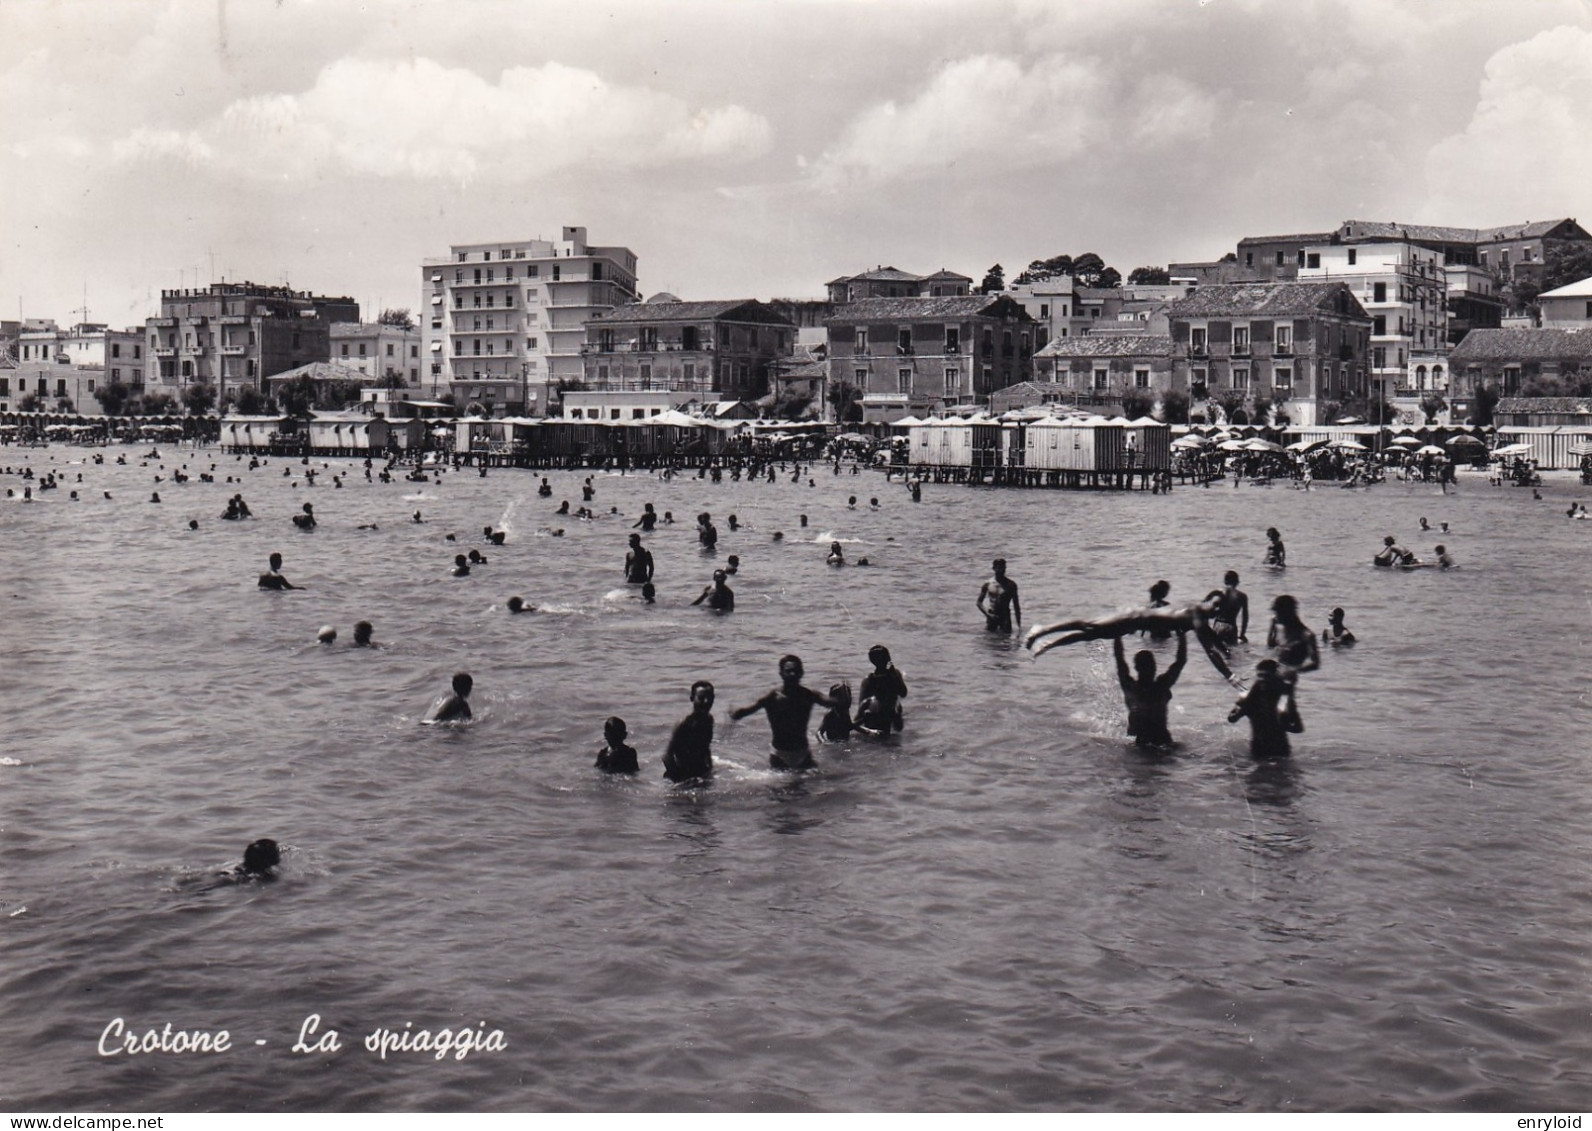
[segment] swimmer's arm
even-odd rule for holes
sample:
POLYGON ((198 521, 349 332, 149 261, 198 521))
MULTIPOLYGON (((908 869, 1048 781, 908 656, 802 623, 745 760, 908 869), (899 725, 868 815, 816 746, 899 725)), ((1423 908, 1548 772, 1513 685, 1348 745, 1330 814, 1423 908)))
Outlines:
POLYGON ((711 585, 704 589, 701 595, 691 603, 693 606, 700 605, 703 601, 709 597, 713 590, 711 585))
MULTIPOLYGON (((1179 631, 1178 646, 1174 661, 1170 664, 1163 678, 1169 688, 1177 679, 1186 665, 1187 657, 1187 640, 1185 632, 1179 631)), ((1120 638, 1118 642, 1120 656, 1120 638)))
POLYGON ((980 612, 988 615, 985 604, 989 589, 989 583, 985 582, 981 588, 978 596, 976 600, 976 605, 980 612))
POLYGON ((739 720, 766 708, 772 699, 772 695, 766 695, 755 703, 746 707, 735 709, 730 712, 730 720, 739 720))
POLYGON ((1125 685, 1131 682, 1131 673, 1126 661, 1124 648, 1121 636, 1112 638, 1112 644, 1114 659, 1119 681, 1125 685))
POLYGON ((1022 618, 1021 613, 1018 587, 1015 582, 1009 582, 1009 588, 1014 624, 1020 624, 1022 618))
POLYGON ((907 697, 908 693, 907 685, 898 670, 892 665, 890 671, 894 673, 898 698, 903 698, 907 697))
POLYGON ((1247 631, 1249 620, 1249 613, 1247 595, 1239 601, 1239 617, 1237 625, 1237 640, 1242 641, 1247 641, 1247 631))

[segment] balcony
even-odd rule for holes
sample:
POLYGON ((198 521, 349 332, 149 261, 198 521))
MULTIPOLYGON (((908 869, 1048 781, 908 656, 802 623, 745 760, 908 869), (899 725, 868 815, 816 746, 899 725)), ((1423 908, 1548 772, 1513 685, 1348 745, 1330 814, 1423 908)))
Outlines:
POLYGON ((152 349, 153 354, 159 358, 174 358, 177 353, 176 347, 158 346, 152 349))
POLYGON ((221 347, 221 352, 223 356, 229 356, 240 357, 246 355, 248 347, 241 345, 229 345, 221 347))

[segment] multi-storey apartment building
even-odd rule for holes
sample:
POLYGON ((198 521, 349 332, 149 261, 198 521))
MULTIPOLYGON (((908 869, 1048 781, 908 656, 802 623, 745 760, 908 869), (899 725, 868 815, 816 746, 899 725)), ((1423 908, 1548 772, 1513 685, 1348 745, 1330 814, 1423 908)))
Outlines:
POLYGON ((1151 396, 1158 405, 1174 383, 1173 339, 1166 333, 1110 333, 1082 335, 1055 340, 1035 355, 1037 403, 1063 403, 1119 410, 1126 395, 1151 396))
POLYGON ((586 322, 583 379, 588 389, 613 392, 664 390, 696 393, 700 399, 755 400, 768 393, 774 365, 792 355, 797 328, 773 307, 755 300, 682 302, 664 295, 592 315, 586 322))
POLYGON ((359 304, 353 298, 321 296, 284 287, 243 283, 214 283, 206 288, 162 291, 160 316, 145 320, 146 345, 152 361, 145 374, 145 384, 174 394, 195 383, 214 386, 222 400, 247 386, 260 391, 265 377, 305 364, 329 359, 331 326, 337 322, 359 322, 359 304))
POLYGON ((1367 396, 1367 369, 1372 321, 1347 283, 1335 281, 1235 284, 1201 287, 1170 307, 1174 388, 1187 391, 1194 402, 1236 395, 1251 406, 1262 397, 1285 409, 1293 425, 1316 425, 1323 405, 1367 396))
POLYGON ((1298 281, 1341 281, 1348 284, 1372 321, 1369 369, 1370 395, 1386 398, 1413 397, 1446 390, 1448 280, 1439 252, 1414 243, 1369 241, 1360 243, 1315 245, 1307 249, 1309 265, 1297 271, 1298 281))
POLYGON ((944 298, 866 299, 839 306, 826 323, 831 387, 849 386, 860 398, 864 422, 889 422, 910 414, 924 414, 961 404, 985 404, 991 392, 1030 378, 1038 325, 1016 299, 997 293, 944 298))
POLYGON ((425 260, 422 267, 423 388, 432 396, 450 394, 461 407, 472 401, 493 412, 547 415, 549 398, 560 382, 584 380, 585 321, 602 312, 637 301, 636 256, 629 248, 589 246, 585 227, 564 227, 559 241, 536 239, 453 245, 447 258, 425 260))
POLYGON ((100 412, 95 392, 107 384, 124 383, 140 392, 144 384, 144 338, 141 329, 113 330, 103 324, 79 323, 66 330, 59 329, 52 319, 29 319, 19 329, 12 372, 0 379, 0 412, 31 394, 52 411, 69 402, 73 412, 84 413, 100 412))
POLYGON ((401 383, 414 390, 420 387, 423 335, 421 330, 379 323, 335 323, 330 330, 330 359, 333 363, 357 370, 371 378, 372 382, 401 383))

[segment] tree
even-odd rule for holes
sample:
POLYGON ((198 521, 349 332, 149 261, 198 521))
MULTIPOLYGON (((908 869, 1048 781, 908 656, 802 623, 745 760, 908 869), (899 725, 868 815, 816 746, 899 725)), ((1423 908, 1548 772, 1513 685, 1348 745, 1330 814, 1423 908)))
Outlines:
POLYGON ((1166 268, 1143 266, 1134 269, 1128 276, 1129 285, 1167 285, 1171 282, 1169 273, 1166 268))
POLYGON ((795 421, 802 418, 809 411, 813 397, 793 391, 787 391, 776 398, 770 408, 770 414, 774 419, 795 421))
POLYGON ((1421 396, 1420 407, 1428 424, 1435 424, 1442 413, 1447 410, 1448 406, 1446 399, 1439 394, 1434 392, 1421 396))
POLYGON ((30 413, 40 411, 41 405, 38 395, 34 393, 28 393, 21 400, 18 407, 21 412, 30 413))
POLYGON ((1246 402, 1247 398, 1245 394, 1236 390, 1223 390, 1214 395, 1211 399, 1220 407, 1226 422, 1233 423, 1235 414, 1242 410, 1246 402))
POLYGON ((96 388, 94 395, 103 413, 109 416, 122 416, 130 401, 134 399, 131 387, 120 382, 113 382, 96 388))
POLYGON ((1496 390, 1491 386, 1478 384, 1473 397, 1473 407, 1470 419, 1471 423, 1481 426, 1493 424, 1494 411, 1500 398, 1496 390))
POLYGON ((396 327, 405 330, 413 330, 417 328, 414 320, 408 308, 389 308, 382 311, 377 320, 379 324, 396 327))
POLYGON ((177 399, 166 393, 145 394, 137 409, 139 415, 166 416, 176 415, 178 408, 177 399))
POLYGON ((1189 423, 1189 407, 1190 401, 1187 395, 1175 390, 1169 390, 1163 394, 1161 402, 1161 417, 1164 422, 1170 424, 1189 423))
POLYGON ((1069 255, 1063 254, 1043 260, 1033 260, 1025 270, 1018 275, 1014 282, 1019 285, 1040 282, 1073 274, 1073 258, 1069 255))
POLYGON ((1271 401, 1267 398, 1258 394, 1254 398, 1250 417, 1251 423, 1264 425, 1269 422, 1271 410, 1271 401))
POLYGON ((1004 272, 1002 266, 998 263, 990 268, 984 277, 979 287, 980 293, 987 294, 1004 291, 1005 289, 1004 272))
POLYGON ((1149 390, 1128 389, 1121 395, 1121 402, 1123 415, 1132 420, 1148 415, 1154 407, 1155 400, 1153 394, 1149 390))
POLYGON ((1122 282, 1121 274, 1113 267, 1107 266, 1097 275, 1093 286, 1106 289, 1119 288, 1122 282))
POLYGON ((276 395, 277 402, 285 415, 300 418, 308 417, 314 402, 314 382, 306 374, 281 384, 276 395))
POLYGON ((183 402, 188 412, 193 415, 202 415, 207 413, 216 405, 216 391, 214 386, 204 383, 189 385, 183 392, 183 402))
POLYGON ((239 390, 235 402, 236 411, 243 415, 262 415, 270 410, 270 400, 250 385, 245 385, 239 390))
POLYGON ((862 420, 861 393, 856 386, 844 381, 833 383, 828 394, 829 401, 835 408, 836 420, 843 423, 862 420))

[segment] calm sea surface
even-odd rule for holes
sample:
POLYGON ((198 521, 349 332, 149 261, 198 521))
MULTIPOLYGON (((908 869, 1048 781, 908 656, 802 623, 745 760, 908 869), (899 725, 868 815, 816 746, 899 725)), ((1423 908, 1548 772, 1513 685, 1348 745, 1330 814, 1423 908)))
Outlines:
POLYGON ((1552 1110, 1592 1108, 1591 523, 1565 519, 1568 500, 1592 494, 1565 477, 1532 494, 1466 475, 1455 494, 1395 482, 1372 489, 1182 488, 1167 497, 928 486, 919 506, 877 473, 753 484, 597 474, 596 522, 551 517, 586 473, 553 473, 554 500, 538 499, 532 472, 446 473, 440 483, 368 483, 354 463, 334 463, 312 489, 281 459, 253 472, 219 452, 163 449, 164 459, 98 467, 61 446, 0 454, 66 480, 32 506, 0 498, 0 954, 0 1108, 41 1110, 1552 1110), (973 599, 994 555, 1021 585, 1024 623, 1129 607, 1160 577, 1188 601, 1240 570, 1262 641, 1270 598, 1288 591, 1317 632, 1338 604, 1361 642, 1303 678, 1293 764, 1256 769, 1244 728, 1224 721, 1235 693, 1196 655, 1175 691, 1171 757, 1133 749, 1106 645, 1061 648, 1038 660, 984 630, 973 599), (777 657, 797 651, 815 688, 866 674, 868 647, 883 642, 909 682, 906 733, 891 742, 818 747, 819 770, 798 778, 769 772, 764 718, 727 719, 777 683, 777 657), (695 792, 667 786, 659 757, 698 677, 718 685, 717 780, 695 792), (117 1017, 130 1029, 230 1030, 227 1054, 99 1056, 101 1033, 117 1017), (406 1027, 502 1031, 505 1050, 455 1057, 366 1051, 367 1034, 406 1027), (652 534, 660 601, 644 608, 621 585, 626 533, 646 500, 680 520, 652 534), (262 835, 290 846, 278 883, 238 886, 210 878, 262 835), (636 780, 610 780, 590 768, 608 714, 625 717, 644 769, 636 780), (1443 540, 1463 568, 1391 573, 1368 565, 1386 532, 1426 555, 1443 540), (473 727, 425 728, 418 720, 459 669, 475 676, 473 727), (734 615, 688 605, 728 553, 741 556, 734 615), (291 1052, 309 1014, 341 1035, 338 1053, 291 1052), (301 592, 261 593, 254 582, 274 549, 301 592), (696 549, 691 519, 708 509, 721 530, 717 559, 696 549), (1286 574, 1259 567, 1269 525, 1287 540, 1286 574), (491 563, 452 579, 452 555, 479 546, 491 563), (872 568, 826 568, 831 536, 872 568), (256 519, 220 522, 225 498, 241 489, 256 519), (379 651, 347 647, 357 619, 374 622, 379 651), (288 519, 307 500, 322 524, 301 534, 288 519), (514 618, 502 606, 516 593, 542 608, 514 618), (1447 537, 1418 533, 1421 515, 1452 524, 1447 537), (488 523, 510 531, 500 549, 480 540, 488 523), (185 461, 194 481, 153 483, 185 461), (322 623, 339 629, 335 647, 313 643, 322 623))

